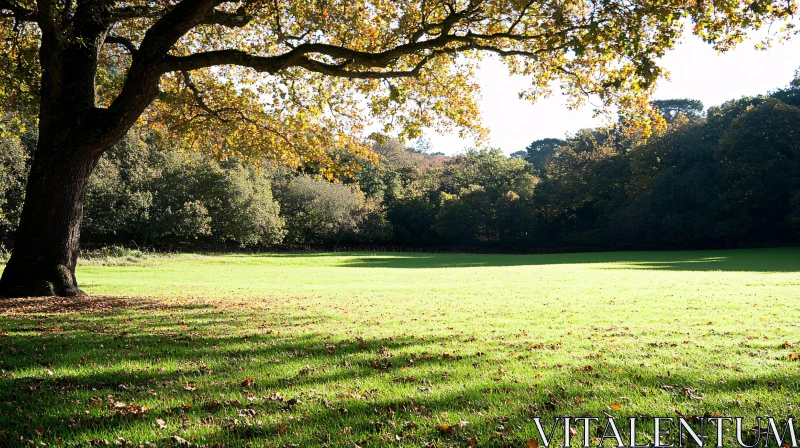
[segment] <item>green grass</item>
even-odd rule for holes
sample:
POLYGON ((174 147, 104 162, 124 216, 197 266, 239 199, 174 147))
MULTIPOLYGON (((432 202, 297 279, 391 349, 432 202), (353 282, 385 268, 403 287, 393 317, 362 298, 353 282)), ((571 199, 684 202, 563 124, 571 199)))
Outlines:
MULTIPOLYGON (((65 446, 122 439, 152 446, 177 446, 174 435, 203 446, 524 446, 528 439, 537 437, 533 416, 664 416, 713 414, 786 418, 800 407, 800 362, 792 359, 800 350, 800 248, 734 251, 605 253, 556 255, 354 254, 185 255, 87 262, 78 269, 78 279, 91 299, 0 301, 0 446, 38 444, 65 446)), ((733 444, 733 433, 726 428, 726 440, 733 444)))

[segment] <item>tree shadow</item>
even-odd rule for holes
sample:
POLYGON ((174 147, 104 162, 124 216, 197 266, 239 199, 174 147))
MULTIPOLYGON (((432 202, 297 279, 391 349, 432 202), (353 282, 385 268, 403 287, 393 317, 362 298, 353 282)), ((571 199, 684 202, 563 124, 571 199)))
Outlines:
POLYGON ((84 295, 72 298, 50 297, 0 298, 0 313, 9 314, 48 314, 71 313, 107 313, 122 310, 145 311, 155 311, 161 309, 177 310, 208 309, 212 307, 211 305, 197 304, 177 304, 165 305, 161 302, 138 297, 120 297, 84 295))
MULTIPOLYGON (((304 315, 281 327, 276 323, 286 316, 273 316, 263 324, 264 316, 246 309, 239 314, 202 304, 172 304, 145 298, 80 297, 76 298, 31 298, 4 301, 0 313, 0 447, 35 440, 58 446, 66 440, 94 440, 94 435, 136 433, 136 427, 151 427, 156 419, 195 418, 220 418, 236 420, 258 404, 259 411, 295 415, 292 399, 307 394, 299 391, 294 398, 287 391, 335 387, 354 380, 366 383, 380 377, 415 382, 401 371, 408 367, 437 370, 446 361, 438 354, 424 352, 422 346, 439 346, 448 341, 444 338, 405 336, 400 335, 385 338, 335 337, 325 333, 305 332, 301 322, 317 321, 304 315)), ((352 393, 369 396, 367 388, 352 393)))
POLYGON ((640 269, 682 271, 725 271, 748 272, 800 272, 800 248, 778 248, 771 249, 718 250, 714 251, 650 252, 615 252, 560 254, 528 255, 472 254, 382 254, 349 256, 342 260, 340 266, 364 268, 418 269, 494 267, 515 266, 576 265, 610 264, 610 266, 592 267, 603 269, 640 269))
MULTIPOLYGON (((144 298, 79 298, 75 299, 22 299, 4 303, 0 317, 0 446, 28 445, 31 440, 58 446, 120 436, 139 444, 153 442, 158 446, 177 446, 172 435, 193 435, 205 446, 263 446, 268 440, 278 446, 423 446, 431 442, 436 446, 473 446, 476 439, 480 446, 523 446, 534 435, 533 416, 545 419, 566 415, 603 416, 607 411, 623 418, 649 412, 649 403, 696 414, 719 411, 725 404, 718 397, 727 396, 729 409, 737 409, 733 397, 739 394, 761 397, 779 390, 783 396, 800 390, 800 377, 783 369, 743 371, 703 383, 691 371, 668 371, 662 364, 644 368, 626 359, 642 355, 619 353, 625 364, 608 365, 616 353, 596 358, 569 358, 575 365, 545 366, 546 347, 531 352, 527 370, 519 376, 506 375, 507 353, 499 354, 495 364, 485 361, 485 354, 452 342, 452 336, 394 335, 369 339, 344 331, 311 331, 306 324, 319 321, 317 314, 275 315, 242 308, 235 310, 193 302, 176 303, 144 298), (609 408, 621 396, 641 395, 640 408, 624 401, 621 409, 609 408)), ((735 411, 754 416, 755 407, 735 411)))

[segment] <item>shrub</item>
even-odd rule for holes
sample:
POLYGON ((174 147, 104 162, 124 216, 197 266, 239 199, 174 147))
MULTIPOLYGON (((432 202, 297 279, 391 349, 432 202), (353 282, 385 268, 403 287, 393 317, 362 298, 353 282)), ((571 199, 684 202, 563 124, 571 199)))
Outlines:
POLYGON ((155 144, 146 141, 134 134, 130 135, 101 161, 92 179, 87 197, 84 226, 84 234, 92 238, 103 240, 128 238, 147 243, 167 237, 183 239, 211 238, 218 241, 233 241, 244 247, 279 243, 283 237, 283 221, 279 214, 279 207, 273 198, 269 177, 253 168, 229 162, 223 164, 195 154, 186 155, 175 152, 161 152, 155 144))
POLYGON ((286 241, 292 243, 338 243, 342 241, 359 242, 374 242, 386 240, 392 235, 382 207, 375 201, 367 198, 357 185, 349 185, 328 182, 324 180, 302 175, 294 178, 288 182, 281 193, 279 198, 286 223, 287 232, 286 241))

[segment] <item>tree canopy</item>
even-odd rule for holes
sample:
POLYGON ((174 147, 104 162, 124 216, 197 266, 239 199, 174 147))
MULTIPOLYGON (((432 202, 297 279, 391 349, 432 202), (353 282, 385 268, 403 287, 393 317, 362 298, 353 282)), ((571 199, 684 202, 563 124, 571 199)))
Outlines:
POLYGON ((86 117, 75 117, 75 127, 92 126, 97 134, 122 134, 137 120, 180 137, 185 144, 222 157, 226 155, 298 165, 312 160, 331 176, 337 164, 324 149, 334 147, 361 153, 366 147, 362 133, 377 121, 388 131, 415 138, 425 126, 483 136, 476 105, 475 58, 464 56, 499 55, 513 72, 530 76, 533 82, 524 96, 534 98, 547 94, 556 82, 578 102, 588 94, 598 95, 605 104, 640 111, 661 70, 656 60, 679 39, 688 17, 694 24, 693 32, 724 50, 742 39, 745 31, 790 17, 797 10, 793 0, 730 1, 718 4, 677 0, 643 1, 423 0, 343 2, 337 1, 241 0, 126 1, 104 0, 0 0, 0 100, 18 110, 46 107, 39 94, 52 99, 69 80, 42 80, 42 71, 57 69, 62 63, 85 67, 94 74, 65 95, 84 98, 86 117))

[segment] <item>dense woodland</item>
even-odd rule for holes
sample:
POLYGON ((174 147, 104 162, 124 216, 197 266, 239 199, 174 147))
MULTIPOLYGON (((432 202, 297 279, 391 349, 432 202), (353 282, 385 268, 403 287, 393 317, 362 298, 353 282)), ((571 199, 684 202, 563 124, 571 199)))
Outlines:
MULTIPOLYGON (((474 149, 448 158, 422 142, 411 148, 394 139, 377 139, 374 148, 379 161, 351 160, 364 168, 331 182, 310 166, 300 170, 265 166, 257 168, 235 160, 218 161, 198 154, 172 151, 168 142, 145 130, 134 130, 98 163, 87 195, 82 240, 90 245, 119 244, 156 249, 303 246, 363 247, 369 245, 400 248, 430 247, 515 251, 602 250, 665 248, 734 247, 795 244, 800 236, 800 75, 788 87, 763 96, 737 99, 704 111, 702 103, 692 100, 657 101, 668 127, 646 140, 620 126, 582 130, 566 138, 537 140, 508 158, 500 149, 474 149)), ((0 187, 0 247, 10 247, 19 217, 36 131, 30 124, 24 132, 0 128, 0 187)), ((331 149, 331 157, 353 157, 331 149)), ((20 120, 3 120, 0 125, 8 127, 20 120)))

